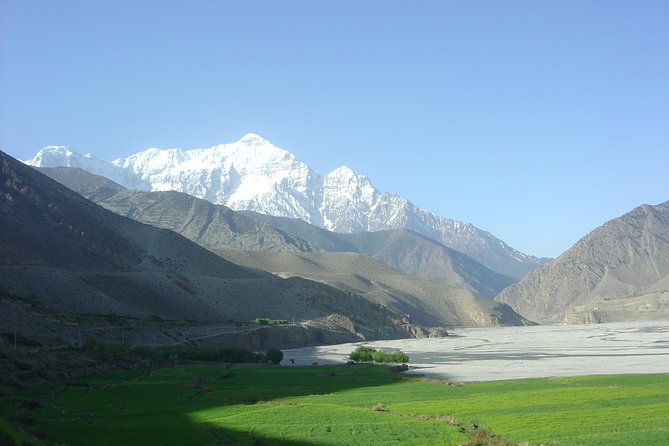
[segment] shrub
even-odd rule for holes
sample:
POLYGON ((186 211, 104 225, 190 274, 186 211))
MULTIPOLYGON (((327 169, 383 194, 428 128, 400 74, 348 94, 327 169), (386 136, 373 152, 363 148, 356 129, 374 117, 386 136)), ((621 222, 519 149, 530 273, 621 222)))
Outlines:
POLYGON ((274 348, 269 348, 266 353, 266 357, 267 361, 278 365, 282 360, 284 356, 282 351, 278 349, 274 348))
POLYGON ((409 362, 409 357, 406 353, 399 351, 400 352, 393 353, 392 356, 392 362, 402 363, 406 363, 409 362))
POLYGON ((370 347, 363 346, 359 346, 348 356, 352 361, 359 362, 369 362, 373 361, 373 353, 377 351, 370 347))
POLYGON ((154 356, 157 360, 164 360, 171 356, 175 356, 181 359, 200 361, 222 362, 235 363, 259 363, 264 361, 265 356, 242 348, 231 347, 225 348, 213 348, 195 347, 173 346, 171 347, 164 347, 157 350, 154 356))
POLYGON ((370 347, 362 346, 358 346, 349 356, 350 359, 356 362, 366 362, 389 363, 404 363, 409 362, 409 356, 403 352, 389 353, 382 352, 370 347))

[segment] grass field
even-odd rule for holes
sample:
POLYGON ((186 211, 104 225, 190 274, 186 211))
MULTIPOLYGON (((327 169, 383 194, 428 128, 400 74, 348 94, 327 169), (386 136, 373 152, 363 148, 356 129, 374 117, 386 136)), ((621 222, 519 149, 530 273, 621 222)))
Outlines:
POLYGON ((379 366, 361 365, 312 367, 190 367, 163 369, 149 372, 118 372, 58 389, 53 384, 36 387, 13 396, 13 408, 20 400, 38 429, 54 442, 75 445, 108 445, 325 444, 430 444, 434 445, 493 444, 498 440, 531 444, 592 445, 669 444, 669 375, 631 375, 501 381, 450 385, 443 381, 406 377, 379 366), (490 432, 497 437, 486 440, 490 432))

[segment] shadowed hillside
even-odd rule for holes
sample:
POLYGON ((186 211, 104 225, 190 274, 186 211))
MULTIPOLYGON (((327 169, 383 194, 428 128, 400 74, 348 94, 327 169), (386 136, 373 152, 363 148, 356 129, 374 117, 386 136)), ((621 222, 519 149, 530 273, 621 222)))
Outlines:
POLYGON ((0 152, 0 287, 14 294, 34 296, 42 305, 62 311, 84 314, 113 314, 132 317, 152 317, 209 322, 244 321, 260 316, 281 319, 309 320, 337 314, 345 316, 356 322, 356 331, 370 337, 407 336, 406 328, 397 326, 398 316, 390 311, 359 297, 323 285, 299 278, 284 280, 260 271, 253 271, 224 260, 176 233, 139 223, 106 210, 33 169, 0 152))
POLYGON ((64 167, 38 168, 43 173, 114 213, 128 217, 146 224, 174 231, 208 249, 234 249, 276 252, 285 251, 313 251, 313 247, 297 237, 284 231, 278 230, 269 225, 247 217, 222 205, 217 205, 181 192, 146 192, 128 189, 104 177, 92 174, 78 168, 64 167))

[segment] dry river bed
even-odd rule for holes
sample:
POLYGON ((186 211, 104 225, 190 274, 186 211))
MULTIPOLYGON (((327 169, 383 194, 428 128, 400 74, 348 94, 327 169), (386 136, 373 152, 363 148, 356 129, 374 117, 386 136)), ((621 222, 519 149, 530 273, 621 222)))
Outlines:
POLYGON ((459 381, 481 381, 541 377, 587 375, 592 374, 669 373, 669 321, 618 323, 588 325, 480 328, 466 328, 450 330, 448 337, 436 338, 393 340, 311 347, 285 350, 283 364, 290 365, 293 358, 295 365, 339 363, 347 361, 348 354, 361 344, 389 352, 401 350, 409 355, 411 368, 409 372, 459 381))

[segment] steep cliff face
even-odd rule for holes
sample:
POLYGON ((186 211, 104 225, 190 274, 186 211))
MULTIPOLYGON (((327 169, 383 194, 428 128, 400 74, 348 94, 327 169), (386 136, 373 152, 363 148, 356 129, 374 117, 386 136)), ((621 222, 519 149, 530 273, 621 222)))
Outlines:
POLYGON ((538 321, 597 322, 658 318, 668 317, 667 292, 669 285, 669 201, 655 206, 643 205, 620 217, 610 221, 593 231, 553 262, 529 273, 524 279, 504 290, 495 299, 510 305, 527 318, 538 321))

